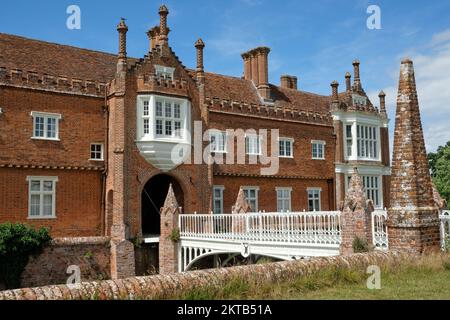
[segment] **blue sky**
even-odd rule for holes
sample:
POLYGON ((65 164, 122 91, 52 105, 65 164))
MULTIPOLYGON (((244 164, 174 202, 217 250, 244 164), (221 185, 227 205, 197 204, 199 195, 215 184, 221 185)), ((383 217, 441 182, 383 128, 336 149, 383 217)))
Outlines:
POLYGON ((34 1, 17 0, 3 3, 0 13, 0 32, 15 34, 38 39, 115 53, 117 49, 117 36, 115 28, 120 17, 126 17, 129 28, 128 53, 134 57, 142 57, 148 49, 148 41, 145 32, 159 22, 158 7, 164 2, 169 9, 170 44, 185 65, 193 68, 195 64, 195 50, 193 45, 199 36, 205 41, 205 65, 208 71, 237 76, 242 74, 243 69, 240 53, 262 44, 272 48, 269 65, 271 83, 278 84, 280 75, 285 73, 299 76, 299 89, 324 94, 330 94, 330 82, 336 79, 343 85, 345 71, 352 71, 351 61, 355 58, 360 58, 363 86, 374 104, 378 106, 377 94, 381 88, 386 92, 391 121, 391 131, 394 126, 395 102, 399 68, 402 57, 408 56, 414 60, 427 147, 430 152, 450 140, 450 13, 450 1, 400 0, 391 1, 333 0, 302 1, 296 0, 277 1, 271 0, 173 0, 162 1, 140 0, 124 1, 108 0, 48 0, 34 1), (382 30, 369 30, 365 24, 369 15, 366 11, 369 5, 378 5, 381 9, 382 30), (66 29, 67 7, 73 4, 81 8, 81 30, 66 29))

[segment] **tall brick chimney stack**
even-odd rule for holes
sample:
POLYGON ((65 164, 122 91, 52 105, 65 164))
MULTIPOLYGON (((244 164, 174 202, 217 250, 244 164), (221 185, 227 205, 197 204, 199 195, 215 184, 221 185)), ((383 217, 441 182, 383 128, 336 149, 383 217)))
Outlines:
POLYGON ((297 90, 298 88, 298 78, 294 76, 286 75, 282 75, 280 79, 280 83, 282 88, 294 89, 297 90))
POLYGON ((152 51, 156 46, 158 42, 159 29, 160 28, 156 26, 152 28, 147 32, 147 35, 149 39, 149 43, 150 51, 152 51))
POLYGON ((169 30, 167 26, 167 17, 169 13, 169 11, 165 5, 163 5, 159 8, 160 20, 160 25, 159 44, 163 46, 164 46, 168 45, 168 38, 169 30))
POLYGON ((346 90, 347 92, 351 92, 351 76, 350 72, 346 72, 345 76, 346 82, 346 90))
POLYGON ((360 61, 357 59, 353 61, 354 73, 354 83, 353 88, 355 92, 361 91, 362 87, 361 85, 360 72, 360 61))
POLYGON ((412 60, 406 59, 402 61, 401 67, 397 102, 396 119, 390 193, 390 200, 391 206, 388 211, 389 245, 390 249, 420 253, 439 250, 440 244, 438 209, 433 198, 433 191, 422 128, 413 64, 412 60))
POLYGON ((198 39, 196 43, 195 44, 197 61, 196 74, 197 79, 200 83, 204 80, 204 58, 203 51, 205 47, 205 45, 202 39, 198 39))
POLYGON ((270 90, 268 78, 268 56, 270 52, 270 48, 266 47, 259 47, 245 53, 241 55, 244 61, 244 79, 253 81, 254 85, 257 87, 258 91, 262 98, 266 100, 270 99, 270 90))
POLYGON ((338 102, 339 100, 339 96, 338 91, 339 83, 337 81, 333 81, 331 84, 332 90, 332 94, 333 102, 338 102))
POLYGON ((386 93, 385 95, 384 91, 380 91, 379 95, 380 103, 380 112, 382 115, 386 115, 387 114, 386 109, 386 102, 385 97, 386 99, 386 93))
POLYGON ((117 27, 117 30, 119 34, 119 48, 118 59, 117 70, 118 72, 123 71, 125 71, 127 66, 127 40, 126 36, 128 31, 128 28, 125 22, 126 21, 123 17, 117 27))

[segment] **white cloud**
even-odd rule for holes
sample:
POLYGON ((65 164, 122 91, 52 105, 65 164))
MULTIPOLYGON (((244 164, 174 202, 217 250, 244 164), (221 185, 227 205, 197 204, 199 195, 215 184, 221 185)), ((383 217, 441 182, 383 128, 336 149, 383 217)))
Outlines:
MULTIPOLYGON (((434 35, 428 47, 428 52, 421 53, 416 50, 411 50, 409 55, 414 63, 417 88, 427 151, 434 151, 441 145, 443 145, 450 140, 450 29, 434 35)), ((386 100, 391 120, 391 130, 395 125, 395 116, 398 76, 399 72, 396 70, 395 85, 383 89, 387 96, 386 100)), ((378 92, 371 92, 369 96, 373 102, 377 105, 378 97, 378 92)))

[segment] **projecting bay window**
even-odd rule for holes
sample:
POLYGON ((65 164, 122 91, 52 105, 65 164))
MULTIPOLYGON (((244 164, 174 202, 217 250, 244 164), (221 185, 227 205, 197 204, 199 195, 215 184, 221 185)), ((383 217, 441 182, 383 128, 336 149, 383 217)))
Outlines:
POLYGON ((60 114, 47 113, 37 112, 32 111, 31 115, 33 119, 33 134, 32 139, 49 140, 59 140, 59 121, 61 118, 60 114))
POLYGON ((378 159, 378 151, 377 128, 372 126, 361 125, 357 125, 357 148, 358 158, 374 159, 378 159))
POLYGON ((55 211, 56 197, 56 184, 58 181, 58 177, 26 177, 29 184, 29 206, 28 215, 29 219, 51 219, 56 217, 55 211))
POLYGON ((353 142, 352 129, 352 125, 346 125, 345 128, 345 135, 346 143, 347 157, 352 157, 353 142))
POLYGON ((292 188, 276 188, 277 198, 277 212, 282 212, 286 213, 287 212, 291 212, 291 198, 292 188))
POLYGON ((155 140, 170 141, 176 141, 183 140, 188 138, 187 131, 189 128, 190 109, 188 100, 161 96, 152 95, 150 96, 142 96, 138 97, 138 141, 151 141, 155 140))

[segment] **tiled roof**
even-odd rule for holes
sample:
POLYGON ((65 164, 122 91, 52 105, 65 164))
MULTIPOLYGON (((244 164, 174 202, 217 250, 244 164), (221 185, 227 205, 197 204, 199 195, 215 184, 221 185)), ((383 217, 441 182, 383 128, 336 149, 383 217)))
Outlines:
MULTIPOLYGON (((25 72, 31 71, 43 74, 96 81, 105 83, 114 78, 116 70, 117 55, 36 40, 0 33, 0 66, 10 70, 19 69, 25 72)), ((231 102, 245 103, 251 105, 260 105, 261 101, 256 89, 251 81, 240 78, 206 72, 205 77, 206 89, 206 97, 212 99, 227 100, 231 102)), ((300 111, 311 112, 325 114, 329 113, 330 97, 271 85, 271 91, 275 106, 300 111)), ((131 63, 138 61, 133 58, 129 58, 131 63)), ((189 70, 193 76, 195 71, 189 70)))
POLYGON ((112 79, 116 71, 117 56, 112 54, 105 53, 84 49, 35 40, 17 36, 0 33, 0 67, 4 67, 8 69, 20 69, 25 72, 32 71, 43 74, 48 74, 56 76, 65 76, 71 78, 76 78, 86 80, 91 80, 105 83, 112 79))

